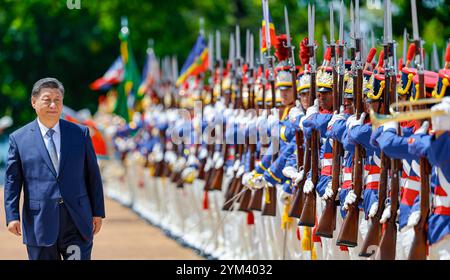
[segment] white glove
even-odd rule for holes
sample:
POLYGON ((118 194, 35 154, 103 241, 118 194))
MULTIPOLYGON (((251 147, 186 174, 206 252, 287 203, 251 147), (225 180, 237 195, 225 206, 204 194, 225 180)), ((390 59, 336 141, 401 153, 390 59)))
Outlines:
POLYGON ((259 176, 253 179, 253 185, 254 189, 260 189, 265 187, 267 183, 263 176, 261 176, 263 175, 259 176))
POLYGON ((428 131, 429 127, 429 123, 428 121, 424 121, 419 129, 418 129, 413 133, 416 134, 426 134, 428 131))
POLYGON ((332 181, 331 179, 328 183, 323 196, 322 197, 323 200, 326 200, 332 198, 332 197, 334 193, 332 189, 332 181))
POLYGON ((318 99, 315 99, 313 105, 307 108, 305 116, 307 117, 305 118, 307 118, 314 114, 319 113, 319 108, 318 99))
POLYGON ((334 125, 336 121, 341 120, 345 120, 345 116, 342 114, 333 114, 333 116, 329 122, 327 126, 328 127, 333 127, 333 125, 334 125))
POLYGON ((238 159, 234 162, 233 166, 233 170, 236 172, 237 172, 240 166, 240 160, 238 159))
POLYGON ((385 208, 382 214, 382 216, 380 220, 380 223, 385 223, 391 216, 391 206, 389 203, 385 208))
POLYGON ((197 177, 198 173, 197 169, 193 167, 187 167, 187 168, 183 170, 181 174, 181 178, 184 180, 188 177, 197 177))
POLYGON ((314 102, 314 105, 309 107, 306 112, 306 114, 302 117, 301 118, 299 124, 301 130, 303 131, 303 122, 307 119, 312 115, 318 113, 319 113, 318 99, 317 98, 314 102))
POLYGON ((350 190, 346 197, 344 203, 344 207, 342 207, 346 210, 348 210, 349 205, 351 205, 355 203, 357 197, 353 190, 350 190))
POLYGON ((282 174, 286 177, 292 179, 295 175, 297 172, 296 168, 292 166, 288 166, 284 168, 283 167, 282 174))
POLYGON ((289 112, 289 120, 290 122, 294 122, 299 115, 304 115, 304 111, 299 100, 296 100, 296 106, 292 108, 289 112))
POLYGON ((349 130, 353 127, 358 125, 362 125, 364 122, 366 115, 366 114, 364 111, 360 116, 360 118, 358 119, 356 119, 356 115, 353 115, 348 118, 346 122, 346 125, 349 130))
POLYGON ((215 152, 214 152, 212 160, 214 161, 212 162, 216 162, 221 156, 221 153, 217 151, 215 152))
POLYGON ((204 167, 204 171, 207 172, 211 169, 213 162, 211 158, 209 157, 208 157, 204 167))
POLYGON ((420 219, 420 211, 415 211, 410 214, 410 215, 407 222, 407 227, 411 228, 416 226, 419 223, 420 219))
POLYGON ((374 202, 376 203, 373 203, 369 211, 368 217, 371 218, 372 218, 376 215, 378 208, 378 202, 374 202))
POLYGON ((207 157, 208 153, 208 150, 205 148, 204 147, 200 148, 200 149, 198 157, 199 159, 203 159, 207 157))
POLYGON ((383 131, 387 131, 389 129, 393 129, 397 130, 398 126, 398 122, 394 121, 389 121, 391 122, 386 122, 383 126, 383 131))
POLYGON ((284 205, 288 204, 292 195, 284 191, 282 191, 280 197, 279 196, 279 201, 284 205))
POLYGON ((308 194, 312 192, 314 188, 314 184, 312 183, 311 179, 307 179, 305 182, 304 186, 303 187, 303 192, 306 194, 308 194))
POLYGON ((154 155, 154 162, 159 162, 163 160, 164 158, 164 153, 163 155, 162 151, 158 150, 153 153, 154 155))
POLYGON ((236 177, 239 177, 243 175, 245 171, 245 168, 242 164, 238 169, 236 173, 236 177))
POLYGON ((215 169, 219 169, 223 167, 224 163, 224 159, 223 158, 219 158, 215 163, 215 169))
POLYGON ((254 169, 253 171, 245 173, 244 175, 243 173, 242 179, 242 183, 243 185, 248 187, 249 183, 250 183, 252 178, 253 178, 255 173, 254 169))
POLYGON ((229 177, 234 177, 234 171, 232 167, 228 167, 226 170, 226 176, 229 177))
POLYGON ((446 115, 432 117, 431 122, 432 120, 432 126, 435 131, 446 131, 450 130, 450 97, 444 97, 441 102, 441 103, 434 105, 431 109, 431 111, 444 111, 446 115))
POLYGON ((176 171, 180 171, 181 170, 185 167, 186 161, 187 160, 183 157, 179 157, 176 162, 174 168, 176 171))

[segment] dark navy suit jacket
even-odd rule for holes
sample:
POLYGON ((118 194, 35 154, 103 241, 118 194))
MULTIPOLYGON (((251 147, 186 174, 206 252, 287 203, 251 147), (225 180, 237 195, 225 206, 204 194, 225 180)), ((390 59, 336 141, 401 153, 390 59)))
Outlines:
POLYGON ((6 221, 19 220, 19 200, 22 187, 24 194, 24 201, 22 213, 23 242, 30 246, 50 246, 56 243, 59 230, 59 198, 62 197, 74 223, 85 240, 93 240, 93 216, 100 217, 105 217, 103 189, 100 173, 88 128, 60 119, 61 145, 59 167, 58 174, 53 166, 38 125, 37 119, 11 134, 9 140, 9 149, 4 190, 5 194, 5 201, 6 221))

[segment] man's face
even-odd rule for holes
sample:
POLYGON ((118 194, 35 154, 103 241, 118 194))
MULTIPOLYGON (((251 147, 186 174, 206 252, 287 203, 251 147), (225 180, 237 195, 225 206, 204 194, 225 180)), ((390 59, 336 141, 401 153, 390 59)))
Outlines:
POLYGON ((330 111, 333 109, 333 96, 332 91, 328 91, 326 92, 317 92, 317 96, 319 105, 319 108, 330 111))
MULTIPOLYGON (((374 112, 378 113, 382 113, 382 112, 378 110, 380 110, 381 102, 379 101, 373 101, 369 102, 364 102, 364 110, 368 115, 370 112, 371 105, 374 111, 374 112)), ((366 101, 367 97, 365 100, 366 101)))
POLYGON ((351 115, 354 114, 354 108, 353 99, 349 98, 345 98, 344 101, 344 112, 351 115))
POLYGON ((32 105, 36 112, 39 118, 43 120, 53 121, 57 121, 60 117, 62 112, 63 104, 63 98, 61 93, 58 89, 48 88, 42 88, 40 94, 36 97, 32 97, 32 105))
POLYGON ((287 105, 292 105, 294 102, 294 97, 292 93, 292 89, 290 88, 282 88, 284 89, 280 89, 280 93, 281 99, 282 104, 286 106, 287 105))
POLYGON ((309 91, 304 91, 300 93, 300 102, 303 109, 306 110, 309 106, 309 91))

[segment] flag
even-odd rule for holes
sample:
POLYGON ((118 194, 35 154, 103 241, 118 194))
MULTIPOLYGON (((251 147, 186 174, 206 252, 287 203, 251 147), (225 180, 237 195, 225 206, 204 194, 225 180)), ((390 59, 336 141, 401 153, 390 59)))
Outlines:
MULTIPOLYGON (((269 11, 268 7, 267 6, 267 10, 269 22, 269 31, 271 46, 273 46, 277 45, 278 41, 277 38, 274 24, 269 11)), ((263 15, 262 23, 262 30, 261 28, 262 35, 261 33, 262 39, 262 50, 264 53, 267 49, 266 34, 266 23, 263 15)), ((263 10, 263 14, 264 16, 264 1, 262 2, 263 10)))
POLYGON ((195 44, 188 57, 182 68, 178 79, 176 83, 177 87, 181 84, 190 76, 194 76, 206 71, 208 67, 208 50, 206 41, 203 35, 199 34, 195 44))
POLYGON ((99 78, 89 85, 92 90, 108 90, 110 87, 119 83, 123 80, 124 69, 122 60, 120 56, 119 56, 108 69, 105 73, 101 78, 99 78))
POLYGON ((155 56, 153 49, 149 49, 147 53, 147 56, 145 64, 143 69, 142 82, 139 87, 138 92, 138 94, 143 95, 147 92, 148 89, 152 87, 155 82, 155 81, 159 80, 159 64, 155 56))
POLYGON ((140 76, 130 44, 128 37, 128 33, 121 33, 119 37, 121 41, 120 48, 121 52, 121 56, 124 66, 124 74, 123 81, 119 84, 117 92, 117 98, 114 113, 124 118, 127 123, 129 122, 135 106, 141 101, 144 95, 138 93, 138 88, 140 84, 140 76))

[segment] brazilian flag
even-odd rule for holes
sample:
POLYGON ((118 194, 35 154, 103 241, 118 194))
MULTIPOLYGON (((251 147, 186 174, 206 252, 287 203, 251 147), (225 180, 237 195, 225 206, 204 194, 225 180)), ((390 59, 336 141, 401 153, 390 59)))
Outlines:
POLYGON ((139 106, 140 102, 144 96, 143 94, 138 94, 138 90, 140 83, 140 75, 130 44, 128 26, 123 26, 119 35, 121 43, 120 44, 121 57, 124 65, 124 76, 123 81, 119 84, 117 92, 118 92, 114 113, 122 117, 129 123, 135 109, 139 106))

